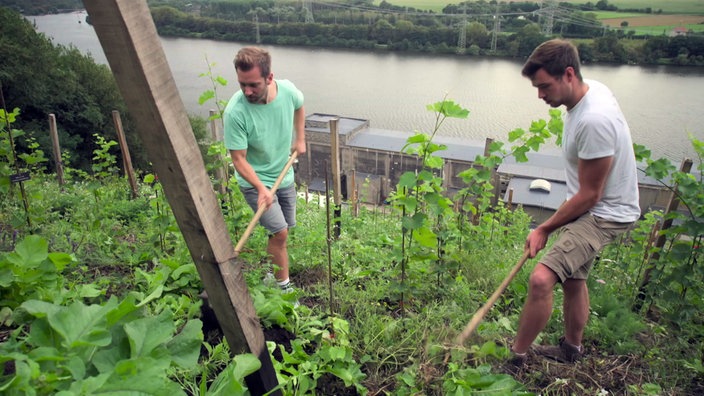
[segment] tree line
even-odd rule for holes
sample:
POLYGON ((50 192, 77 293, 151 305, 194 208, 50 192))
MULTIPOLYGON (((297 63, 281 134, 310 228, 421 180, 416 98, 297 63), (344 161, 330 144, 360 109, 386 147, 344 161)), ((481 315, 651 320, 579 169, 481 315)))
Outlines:
MULTIPOLYGON (((11 113, 16 108, 21 112, 10 128, 26 132, 15 142, 18 152, 28 150, 31 145, 38 144, 46 153, 50 153, 52 145, 49 133, 48 114, 55 114, 65 165, 90 172, 93 152, 97 148, 93 134, 98 133, 116 141, 116 133, 112 118, 112 109, 124 114, 123 121, 130 143, 135 148, 131 152, 135 164, 147 165, 146 160, 111 71, 107 66, 96 64, 92 57, 81 53, 77 48, 55 45, 44 34, 38 33, 30 22, 15 11, 0 6, 0 83, 7 111, 11 113)), ((0 152, 0 161, 11 161, 9 148, 3 146, 0 152)), ((5 132, 7 125, 3 122, 2 128, 5 132)))
MULTIPOLYGON (((445 6, 441 14, 392 5, 384 0, 377 7, 364 0, 346 2, 344 6, 328 3, 315 3, 312 9, 305 9, 300 1, 262 0, 241 1, 207 0, 188 2, 181 0, 159 0, 150 2, 155 23, 161 35, 249 42, 276 45, 287 45, 435 53, 457 53, 467 55, 493 55, 509 57, 526 57, 537 44, 553 36, 544 29, 546 16, 537 2, 521 2, 499 3, 480 0, 445 6)), ((580 6, 560 2, 561 11, 568 10, 569 15, 555 20, 552 26, 553 34, 576 40, 584 54, 584 62, 606 62, 640 64, 704 65, 704 36, 692 34, 684 36, 637 36, 634 31, 627 32, 622 29, 608 29, 597 20, 593 10, 614 9, 604 0, 600 0, 595 7, 591 2, 580 6)), ((653 12, 652 8, 638 11, 653 12)))
MULTIPOLYGON (((118 111, 129 144, 132 163, 136 170, 148 171, 151 167, 136 129, 123 100, 111 71, 107 65, 97 64, 92 56, 83 54, 75 47, 54 44, 45 34, 37 32, 31 22, 17 11, 6 7, 0 7, 0 88, 5 105, 0 112, 12 113, 18 108, 19 114, 8 127, 21 133, 13 133, 15 151, 20 155, 41 149, 50 163, 48 169, 56 169, 53 156, 49 155, 52 149, 52 143, 49 131, 49 114, 54 114, 61 147, 63 167, 94 173, 96 151, 105 149, 95 135, 99 135, 104 141, 117 141, 117 133, 111 112, 118 111)), ((5 117, 0 117, 0 165, 15 162, 7 133, 8 126, 5 117)), ((194 134, 200 145, 202 154, 207 152, 208 125, 204 118, 193 115, 189 117, 194 134)), ((113 154, 120 155, 118 146, 110 149, 113 154)))

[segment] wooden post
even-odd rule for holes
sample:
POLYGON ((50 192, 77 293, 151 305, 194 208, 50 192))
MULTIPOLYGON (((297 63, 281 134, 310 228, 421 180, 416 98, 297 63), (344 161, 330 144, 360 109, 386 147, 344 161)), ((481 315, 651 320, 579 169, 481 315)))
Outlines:
POLYGON ((514 191, 511 187, 511 189, 509 189, 508 200, 508 202, 507 202, 509 210, 513 210, 512 205, 513 199, 513 195, 514 191))
POLYGON ((121 149, 124 171, 130 183, 132 200, 138 197, 138 188, 132 164, 130 154, 121 120, 120 113, 114 109, 112 112, 113 121, 115 126, 119 144, 121 149))
MULTIPOLYGON (((494 195, 491 202, 492 206, 496 205, 500 199, 499 194, 500 196, 500 181, 497 174, 496 169, 491 169, 491 181, 494 187, 494 195)), ((483 156, 487 157, 491 154, 490 149, 491 143, 492 145, 495 139, 490 138, 486 138, 483 156)))
MULTIPOLYGON (((226 184, 229 178, 227 170, 227 165, 223 164, 215 169, 215 177, 218 182, 219 186, 219 190, 220 194, 224 196, 227 193, 226 188, 226 184)), ((217 142, 222 140, 222 137, 216 122, 217 118, 213 117, 218 113, 214 110, 210 110, 209 113, 210 117, 210 121, 211 137, 213 142, 217 142)), ((223 162, 223 158, 218 155, 218 161, 223 162)))
MULTIPOLYGON (((83 0, 122 95, 134 119, 150 160, 163 185, 164 191, 203 283, 232 354, 251 353, 258 357, 262 365, 258 371, 245 378, 251 394, 265 394, 277 386, 276 374, 267 349, 262 329, 250 297, 242 272, 242 262, 236 257, 232 242, 189 122, 185 108, 175 83, 148 7, 145 0, 83 0)), ((280 390, 272 393, 280 395, 280 390)))
MULTIPOLYGON (((661 231, 669 229, 672 225, 673 220, 667 216, 671 212, 676 211, 679 205, 680 201, 675 191, 672 191, 670 195, 669 201, 664 213, 664 220, 660 229, 659 235, 654 245, 656 250, 650 257, 649 263, 643 274, 643 279, 639 288, 633 307, 633 311, 637 313, 641 309, 646 297, 646 290, 649 283, 652 272, 655 268, 655 263, 659 260, 660 254, 659 252, 665 244, 666 240, 666 235, 661 231)), ((683 161, 680 168, 680 172, 689 173, 693 163, 691 159, 686 158, 683 161)), ((672 188, 677 189, 677 184, 672 188)))
POLYGON ((356 170, 350 170, 350 180, 347 181, 349 185, 348 190, 352 192, 351 196, 352 210, 352 214, 354 217, 358 217, 359 211, 359 202, 358 191, 356 181, 356 170))
POLYGON ((49 121, 50 133, 52 142, 54 158, 56 165, 56 170, 57 178, 59 186, 63 187, 65 183, 64 178, 62 159, 59 139, 57 129, 56 118, 54 113, 49 114, 49 121))
POLYGON ((341 197, 341 186, 340 163, 339 137, 338 132, 338 119, 330 119, 331 153, 332 181, 334 204, 334 235, 336 239, 340 237, 341 197))

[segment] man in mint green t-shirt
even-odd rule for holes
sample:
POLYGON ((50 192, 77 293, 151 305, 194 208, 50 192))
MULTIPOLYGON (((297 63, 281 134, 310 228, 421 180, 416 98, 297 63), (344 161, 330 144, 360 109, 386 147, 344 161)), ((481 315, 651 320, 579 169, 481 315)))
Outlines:
POLYGON ((271 193, 270 189, 287 163, 292 149, 300 155, 306 153, 305 134, 305 116, 303 95, 289 80, 275 80, 271 71, 271 56, 266 50, 255 47, 244 47, 236 55, 234 63, 240 90, 233 95, 225 109, 223 117, 225 146, 230 152, 237 174, 237 179, 241 190, 251 208, 256 212, 262 206, 267 208, 260 219, 260 224, 267 229, 270 235, 268 242, 267 251, 275 267, 274 276, 279 286, 286 291, 291 291, 287 245, 288 229, 295 226, 296 200, 293 167, 287 172, 275 194, 271 193))

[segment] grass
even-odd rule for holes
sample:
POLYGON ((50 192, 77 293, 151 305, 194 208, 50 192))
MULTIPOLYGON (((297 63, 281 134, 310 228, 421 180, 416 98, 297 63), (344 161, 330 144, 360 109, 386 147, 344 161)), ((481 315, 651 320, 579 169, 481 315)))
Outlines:
POLYGON ((628 12, 608 11, 596 11, 591 13, 595 14, 598 20, 609 19, 629 18, 640 17, 646 15, 651 15, 647 14, 632 12, 628 12))
MULTIPOLYGON (((388 1, 387 2, 394 5, 399 6, 411 7, 420 10, 428 10, 439 13, 443 11, 441 10, 449 4, 458 4, 462 2, 461 0, 447 0, 443 1, 433 0, 396 0, 388 1)), ((381 0, 375 0, 373 4, 378 5, 381 3, 381 0)))
POLYGON ((635 31, 637 35, 650 35, 655 36, 660 35, 667 34, 677 27, 684 27, 688 30, 691 30, 698 33, 704 32, 704 25, 700 24, 693 25, 691 24, 687 24, 683 25, 667 25, 657 26, 635 27, 630 27, 630 26, 625 29, 626 32, 635 31))

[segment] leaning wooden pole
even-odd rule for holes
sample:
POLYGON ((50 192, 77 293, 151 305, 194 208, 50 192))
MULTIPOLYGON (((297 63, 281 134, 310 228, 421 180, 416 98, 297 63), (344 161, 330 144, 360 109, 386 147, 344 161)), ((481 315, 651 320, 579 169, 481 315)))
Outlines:
MULTIPOLYGON (((226 185, 227 187, 228 178, 227 165, 223 164, 215 168, 215 177, 219 192, 223 197, 227 194, 226 185)), ((217 142, 222 141, 222 134, 219 130, 218 125, 222 117, 215 117, 218 113, 214 110, 210 110, 209 113, 211 136, 211 142, 217 142)), ((220 155, 216 156, 219 163, 223 160, 220 155)))
POLYGON ((57 178, 60 188, 64 188, 63 187, 65 183, 64 179, 62 159, 60 144, 56 122, 56 118, 54 114, 49 114, 49 120, 50 134, 52 142, 53 151, 54 159, 56 166, 56 170, 57 178))
POLYGON ((113 109, 112 115, 121 152, 123 161, 123 167, 126 177, 128 178, 131 190, 131 195, 132 199, 136 199, 138 195, 138 188, 130 154, 126 138, 119 111, 113 109))
MULTIPOLYGON (((341 227, 340 223, 341 219, 341 188, 340 155, 340 150, 338 124, 339 119, 335 118, 329 121, 331 144, 331 158, 332 180, 332 188, 334 200, 334 225, 333 227, 335 239, 339 239, 341 232, 341 227)), ((325 187, 329 190, 328 186, 325 187)))
MULTIPOLYGON (((93 24, 119 88, 133 118, 149 158, 163 185, 164 191, 203 283, 232 354, 251 353, 258 357, 262 365, 260 370, 248 376, 246 381, 251 394, 265 394, 277 386, 275 371, 267 350, 263 333, 244 280, 241 261, 235 257, 232 242, 189 122, 185 108, 176 86, 148 7, 145 0, 84 0, 84 4, 93 24)), ((277 390, 271 394, 282 394, 277 390)))

